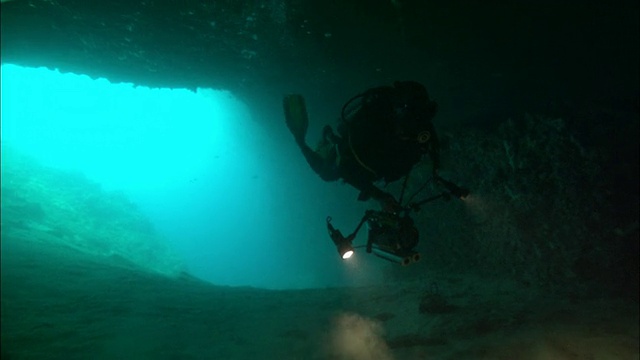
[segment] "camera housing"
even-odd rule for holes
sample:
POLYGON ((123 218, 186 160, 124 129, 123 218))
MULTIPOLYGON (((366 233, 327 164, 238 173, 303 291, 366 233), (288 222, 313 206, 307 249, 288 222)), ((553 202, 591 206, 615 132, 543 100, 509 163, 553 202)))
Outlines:
POLYGON ((412 218, 407 215, 401 217, 398 214, 379 211, 375 211, 367 218, 368 232, 367 252, 370 252, 374 244, 379 248, 384 250, 393 252, 400 251, 411 251, 419 243, 419 234, 412 218))
MULTIPOLYGON (((348 259, 353 255, 356 248, 366 247, 366 251, 379 257, 405 266, 420 260, 420 253, 413 250, 419 244, 419 233, 414 221, 409 215, 413 212, 418 212, 424 204, 440 199, 449 200, 452 195, 463 200, 470 194, 469 190, 463 188, 436 175, 432 180, 444 186, 446 190, 440 193, 417 202, 408 202, 398 210, 367 210, 354 231, 346 237, 338 230, 332 226, 330 216, 326 218, 328 233, 342 259, 348 259), (368 230, 367 244, 354 247, 352 243, 360 229, 366 222, 368 230)), ((424 184, 416 193, 420 192, 424 188, 424 184)), ((401 194, 399 203, 403 202, 401 194)))

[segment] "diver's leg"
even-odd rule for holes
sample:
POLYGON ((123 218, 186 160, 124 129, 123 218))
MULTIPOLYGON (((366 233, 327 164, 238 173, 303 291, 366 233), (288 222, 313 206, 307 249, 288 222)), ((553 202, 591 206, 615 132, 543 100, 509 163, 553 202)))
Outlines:
POLYGON ((340 178, 335 162, 335 158, 331 157, 324 157, 319 154, 308 146, 305 142, 297 142, 306 160, 310 166, 323 180, 328 181, 334 181, 340 178))
POLYGON ((298 143, 304 142, 308 127, 308 116, 304 99, 300 94, 293 94, 292 95, 288 95, 283 98, 283 105, 286 124, 289 129, 298 143))
POLYGON ((324 125, 326 126, 323 129, 323 141, 332 143, 333 144, 337 144, 339 143, 341 139, 334 133, 332 128, 328 125, 324 125))
MULTIPOLYGON (((327 156, 323 156, 309 147, 306 143, 305 138, 308 127, 308 116, 304 99, 301 95, 297 94, 288 95, 283 98, 283 106, 285 115, 286 125, 294 136, 295 140, 311 168, 324 180, 329 181, 337 180, 339 177, 335 163, 335 157, 327 156)), ((327 141, 324 135, 327 134, 326 127, 323 136, 323 141, 327 141)), ((333 135, 332 131, 329 135, 333 135)))

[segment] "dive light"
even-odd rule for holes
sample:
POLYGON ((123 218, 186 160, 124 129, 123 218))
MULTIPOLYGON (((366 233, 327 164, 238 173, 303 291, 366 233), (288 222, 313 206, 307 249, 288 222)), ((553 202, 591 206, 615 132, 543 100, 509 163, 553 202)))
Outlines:
POLYGON ((436 180, 439 182, 444 185, 448 192, 457 197, 463 200, 470 194, 470 190, 457 186, 457 185, 438 176, 437 175, 436 180))
POLYGON ((331 223, 331 217, 327 217, 327 226, 329 234, 337 249, 342 259, 348 259, 353 255, 354 251, 353 247, 351 243, 353 239, 351 235, 349 238, 345 238, 341 232, 333 227, 331 223))

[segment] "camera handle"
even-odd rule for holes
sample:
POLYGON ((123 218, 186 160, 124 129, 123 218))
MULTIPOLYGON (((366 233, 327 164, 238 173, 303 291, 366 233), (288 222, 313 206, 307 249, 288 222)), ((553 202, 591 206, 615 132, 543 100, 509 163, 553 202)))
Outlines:
MULTIPOLYGON (((332 219, 332 216, 327 216, 326 221, 329 234, 332 240, 337 244, 338 241, 347 241, 350 243, 354 240, 357 234, 360 230, 364 223, 373 215, 375 211, 371 210, 367 210, 361 219, 359 223, 355 229, 351 234, 346 237, 344 237, 340 231, 335 229, 331 223, 332 219)), ((367 247, 367 252, 370 253, 371 251, 371 245, 368 240, 367 247)))

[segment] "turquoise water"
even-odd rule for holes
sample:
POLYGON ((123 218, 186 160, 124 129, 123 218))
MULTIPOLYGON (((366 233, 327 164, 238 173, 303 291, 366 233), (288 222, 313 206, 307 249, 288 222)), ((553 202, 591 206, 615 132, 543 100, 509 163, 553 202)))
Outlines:
MULTIPOLYGON (((186 271, 216 284, 273 288, 300 288, 375 283, 381 281, 376 270, 364 260, 345 268, 337 257, 324 228, 324 218, 329 214, 338 215, 349 226, 358 220, 363 204, 353 205, 354 191, 340 184, 323 184, 306 166, 293 143, 280 143, 252 118, 246 106, 227 92, 214 90, 153 89, 124 84, 112 84, 105 80, 39 68, 35 69, 2 65, 2 124, 3 146, 30 157, 36 163, 51 171, 78 173, 86 178, 86 185, 93 183, 100 188, 94 195, 108 199, 112 193, 119 193, 133 203, 142 216, 147 218, 157 235, 184 264, 186 271)), ((46 184, 50 193, 69 186, 63 181, 46 184)), ((111 218, 96 216, 94 221, 109 227, 111 218)), ((59 207, 50 207, 46 215, 58 218, 59 207)), ((151 250, 152 246, 132 246, 126 251, 151 250)), ((42 192, 32 202, 47 202, 47 196, 42 192)), ((8 157, 5 164, 19 166, 8 157)), ((131 237, 127 242, 147 241, 131 237)), ((167 260, 169 268, 174 269, 173 260, 167 260)), ((141 256, 127 254, 132 260, 141 256)))

